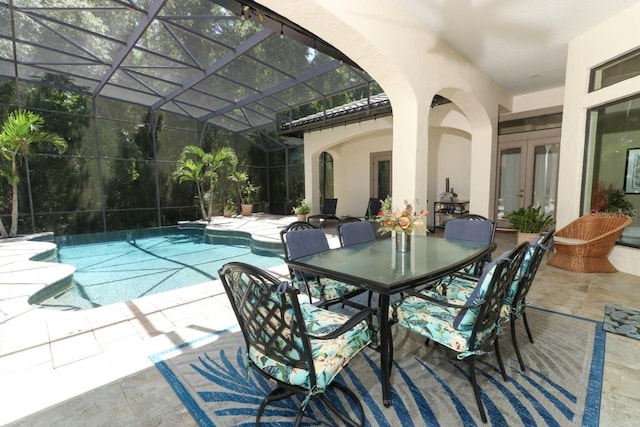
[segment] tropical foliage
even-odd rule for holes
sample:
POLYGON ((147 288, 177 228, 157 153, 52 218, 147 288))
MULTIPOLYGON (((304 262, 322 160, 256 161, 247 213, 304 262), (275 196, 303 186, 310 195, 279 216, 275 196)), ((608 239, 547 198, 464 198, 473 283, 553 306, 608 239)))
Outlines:
MULTIPOLYGON (((4 122, 0 131, 0 151, 2 158, 9 163, 2 165, 1 174, 9 183, 12 188, 11 217, 11 227, 8 236, 16 236, 18 227, 18 184, 20 180, 18 167, 20 162, 31 155, 35 144, 48 144, 54 147, 61 153, 67 149, 67 142, 59 135, 42 130, 44 122, 39 115, 27 110, 17 110, 10 113, 4 122)), ((4 238, 7 234, 5 227, 0 219, 0 232, 4 238)))
POLYGON ((555 223, 553 217, 545 213, 542 206, 531 206, 526 208, 522 208, 510 212, 504 215, 504 219, 509 220, 514 228, 519 231, 525 233, 540 233, 545 231, 555 223))
POLYGON ((612 212, 629 213, 633 208, 633 204, 627 200, 624 191, 621 189, 617 189, 611 184, 607 185, 602 182, 598 182, 593 186, 591 208, 591 212, 612 212))
POLYGON ((196 186, 201 213, 203 220, 210 221, 213 215, 213 204, 216 182, 222 174, 234 171, 237 165, 237 157, 235 151, 230 147, 223 147, 217 150, 210 152, 205 152, 202 148, 195 146, 187 146, 183 149, 173 174, 173 179, 181 183, 186 182, 193 182, 196 186), (205 208, 205 195, 207 202, 207 208, 205 208))
POLYGON ((302 199, 298 204, 298 205, 293 208, 293 213, 297 215, 306 215, 310 213, 310 207, 307 200, 306 199, 302 199))

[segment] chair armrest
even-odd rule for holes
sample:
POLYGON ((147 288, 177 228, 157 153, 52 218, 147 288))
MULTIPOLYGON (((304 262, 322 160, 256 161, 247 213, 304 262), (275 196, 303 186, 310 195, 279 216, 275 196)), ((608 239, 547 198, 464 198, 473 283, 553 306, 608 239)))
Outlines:
POLYGON ((338 328, 329 333, 325 335, 320 336, 309 334, 307 334, 310 338, 324 340, 330 339, 334 339, 342 335, 346 332, 354 328, 358 324, 364 320, 371 317, 376 310, 368 308, 360 311, 353 316, 349 318, 347 322, 346 322, 338 328))

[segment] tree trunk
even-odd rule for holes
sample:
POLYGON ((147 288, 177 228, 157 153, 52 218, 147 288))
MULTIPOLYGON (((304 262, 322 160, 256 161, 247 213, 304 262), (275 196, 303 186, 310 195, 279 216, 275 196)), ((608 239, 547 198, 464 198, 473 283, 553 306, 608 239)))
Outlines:
POLYGON ((213 208, 214 187, 214 182, 212 177, 210 180, 209 199, 208 204, 207 221, 208 222, 212 221, 211 220, 213 208))
POLYGON ((12 173, 13 175, 12 192, 11 225, 9 236, 13 237, 17 235, 18 219, 18 185, 17 168, 17 164, 14 156, 12 163, 12 173))
POLYGON ((1 217, 0 219, 0 237, 7 238, 8 236, 7 230, 6 229, 3 223, 1 217))
POLYGON ((201 187, 199 183, 196 183, 197 187, 199 201, 201 212, 201 216, 202 220, 206 220, 206 212, 204 202, 203 193, 201 187))

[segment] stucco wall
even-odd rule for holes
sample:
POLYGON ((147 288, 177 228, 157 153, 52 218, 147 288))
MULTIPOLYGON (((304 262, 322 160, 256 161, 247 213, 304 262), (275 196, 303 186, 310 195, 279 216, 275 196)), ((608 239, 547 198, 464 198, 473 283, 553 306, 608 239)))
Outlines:
MULTIPOLYGON (((427 29, 411 12, 397 3, 384 0, 355 0, 346 2, 335 0, 311 0, 303 2, 285 2, 273 0, 264 0, 260 2, 313 32, 341 50, 366 70, 383 88, 390 98, 394 113, 393 118, 393 194, 396 199, 420 200, 419 208, 426 207, 428 179, 428 170, 422 166, 430 163, 427 142, 431 99, 438 93, 452 100, 464 114, 470 123, 471 146, 473 162, 470 168, 470 192, 476 195, 473 210, 487 216, 492 210, 494 196, 495 160, 497 137, 496 128, 499 105, 510 104, 511 98, 496 83, 427 29)), ((305 147, 305 180, 310 181, 317 180, 316 159, 308 155, 305 147)), ((313 194, 307 194, 310 200, 317 200, 317 182, 306 183, 313 194)))
MULTIPOLYGON (((327 151, 333 156, 334 166, 334 179, 335 197, 339 198, 336 212, 337 216, 362 216, 366 209, 370 192, 370 153, 392 151, 392 117, 366 121, 359 123, 306 133, 304 138, 305 148, 305 163, 308 158, 312 167, 318 163, 320 153, 327 151)), ((305 183, 305 194, 314 194, 312 202, 318 201, 319 191, 316 186, 317 182, 307 179, 305 183)), ((312 203, 312 212, 319 212, 318 203, 312 203)))

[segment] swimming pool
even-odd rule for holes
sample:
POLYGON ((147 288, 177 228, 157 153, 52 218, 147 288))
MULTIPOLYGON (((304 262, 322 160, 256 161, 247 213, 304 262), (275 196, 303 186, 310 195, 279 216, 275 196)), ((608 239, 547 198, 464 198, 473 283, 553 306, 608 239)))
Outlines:
POLYGON ((46 308, 69 310, 87 309, 129 300, 183 287, 202 283, 218 279, 217 270, 225 263, 231 261, 243 261, 265 269, 283 263, 282 253, 277 244, 269 250, 256 250, 250 243, 250 238, 245 234, 224 233, 218 232, 212 236, 206 229, 183 229, 175 227, 86 235, 56 237, 58 262, 73 265, 76 269, 72 280, 43 289, 31 298, 30 302, 46 308))

